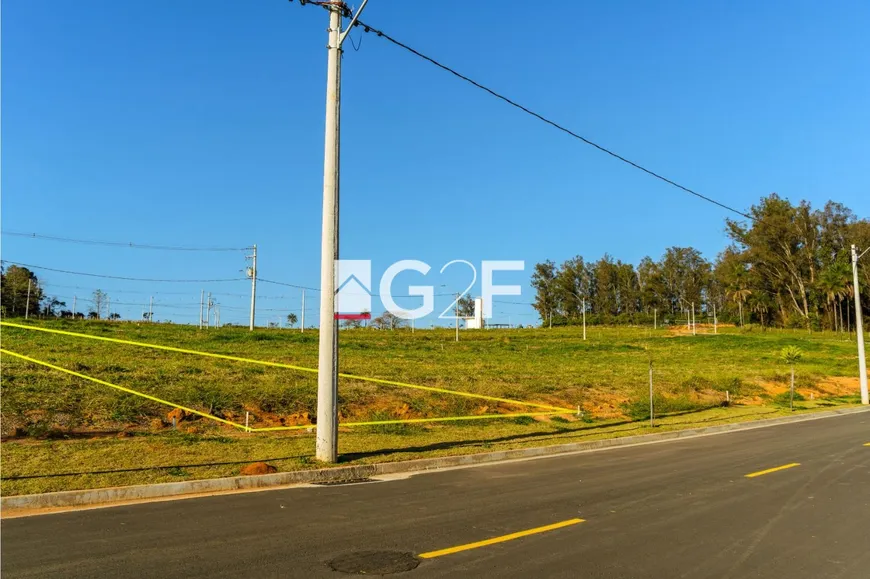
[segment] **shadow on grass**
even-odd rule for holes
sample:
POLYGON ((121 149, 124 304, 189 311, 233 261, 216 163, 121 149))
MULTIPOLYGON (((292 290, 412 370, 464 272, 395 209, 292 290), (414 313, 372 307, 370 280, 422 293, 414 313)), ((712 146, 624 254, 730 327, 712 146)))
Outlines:
MULTIPOLYGON (((473 447, 485 447, 489 445, 539 439, 555 440, 562 441, 568 439, 580 439, 598 434, 603 429, 612 428, 629 425, 636 425, 632 428, 622 429, 617 433, 631 432, 648 429, 646 421, 623 420, 595 425, 584 426, 579 428, 556 427, 555 431, 517 434, 496 438, 459 441, 448 441, 425 445, 400 448, 381 449, 376 451, 343 453, 338 460, 343 463, 347 463, 367 458, 396 454, 415 453, 473 447)), ((696 426, 721 421, 721 416, 690 422, 684 422, 679 425, 696 426)), ((739 418, 746 416, 761 416, 778 413, 776 409, 765 413, 751 412, 729 416, 728 419, 739 418)), ((702 412, 710 408, 677 412, 659 416, 658 418, 666 418, 702 412)))
MULTIPOLYGON (((343 453, 339 459, 339 463, 347 463, 371 457, 476 447, 485 448, 490 445, 538 439, 562 441, 583 438, 599 434, 602 429, 614 428, 634 424, 633 428, 618 430, 619 434, 648 429, 646 421, 624 420, 572 428, 557 426, 554 431, 516 434, 497 438, 456 441, 447 441, 424 445, 384 449, 373 451, 343 453)), ((73 472, 0 477, 4 480, 40 479, 91 475, 142 472, 191 468, 204 468, 218 466, 242 465, 254 462, 273 462, 298 459, 310 459, 311 455, 301 454, 291 456, 208 463, 168 465, 80 472, 73 472)), ((696 421, 679 423, 685 426, 697 426, 722 421, 720 416, 696 421)), ((657 418, 666 418, 699 413, 710 409, 709 408, 663 414, 657 418)), ((763 416, 777 413, 777 409, 761 413, 753 412, 731 415, 728 419, 740 418, 746 416, 763 416)))

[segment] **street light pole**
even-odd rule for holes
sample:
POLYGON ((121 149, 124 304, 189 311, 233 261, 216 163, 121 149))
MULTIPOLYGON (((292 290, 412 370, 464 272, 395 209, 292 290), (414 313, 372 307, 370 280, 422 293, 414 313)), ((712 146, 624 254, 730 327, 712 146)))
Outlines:
POLYGON ((870 404, 870 394, 868 394, 867 367, 866 364, 864 339, 863 330, 863 318, 860 297, 858 270, 858 261, 868 250, 859 255, 857 250, 857 246, 853 244, 851 248, 853 275, 854 296, 856 315, 857 344, 858 350, 860 391, 862 404, 866 405, 870 404))

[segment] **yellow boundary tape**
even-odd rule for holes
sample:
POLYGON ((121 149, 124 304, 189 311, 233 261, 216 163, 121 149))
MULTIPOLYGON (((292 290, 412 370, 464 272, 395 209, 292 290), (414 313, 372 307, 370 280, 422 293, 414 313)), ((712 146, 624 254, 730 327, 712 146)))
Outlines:
MULTIPOLYGON (((118 385, 18 353, 0 348, 0 353, 9 355, 39 365, 122 391, 134 395, 138 396, 206 418, 241 429, 246 432, 287 431, 314 428, 316 425, 303 425, 253 428, 180 405, 128 388, 118 385)), ((375 421, 342 423, 338 426, 366 426, 453 421, 507 418, 525 416, 537 416, 561 414, 566 412, 554 412, 496 414, 450 417, 375 421)))
POLYGON ((0 353, 10 355, 38 365, 40 365, 109 387, 120 390, 124 392, 138 396, 166 405, 181 409, 188 412, 226 424, 244 429, 244 426, 194 409, 183 406, 152 396, 118 385, 46 362, 4 349, 0 348, 0 353))
MULTIPOLYGON (((318 369, 287 364, 213 353, 119 339, 26 325, 2 321, 0 325, 16 328, 117 343, 180 353, 196 355, 294 370, 312 373, 317 373, 318 369)), ((544 409, 556 413, 574 413, 574 410, 541 404, 446 389, 434 387, 417 385, 395 381, 361 376, 343 373, 338 373, 339 377, 356 380, 446 394, 544 409)))

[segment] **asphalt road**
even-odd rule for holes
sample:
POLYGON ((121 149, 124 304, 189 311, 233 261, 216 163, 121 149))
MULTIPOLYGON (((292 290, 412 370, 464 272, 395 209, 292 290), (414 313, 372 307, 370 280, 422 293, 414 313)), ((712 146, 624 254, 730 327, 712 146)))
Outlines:
MULTIPOLYGON (((331 561, 369 551, 405 552, 415 556, 567 521, 564 527, 431 558, 409 558, 417 567, 403 576, 433 577, 736 578, 870 578, 870 445, 870 412, 693 439, 418 475, 405 479, 346 486, 296 488, 91 510, 6 520, 2 524, 2 574, 4 578, 33 577, 162 577, 343 577, 329 566, 331 561), (744 475, 794 463, 799 465, 750 478, 744 475)), ((358 564, 374 564, 376 557, 364 555, 358 564)))

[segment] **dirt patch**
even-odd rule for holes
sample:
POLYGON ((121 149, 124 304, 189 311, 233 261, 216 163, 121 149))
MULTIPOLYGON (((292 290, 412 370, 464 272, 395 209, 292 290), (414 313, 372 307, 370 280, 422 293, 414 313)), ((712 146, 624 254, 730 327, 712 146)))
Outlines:
POLYGON ((256 462, 245 466, 240 469, 240 475, 245 476, 251 476, 277 473, 277 468, 264 462, 256 462))

